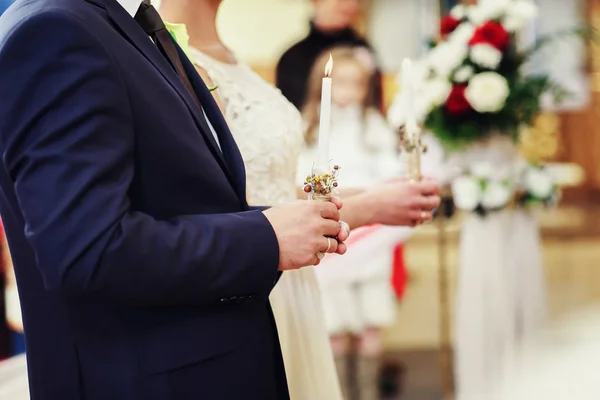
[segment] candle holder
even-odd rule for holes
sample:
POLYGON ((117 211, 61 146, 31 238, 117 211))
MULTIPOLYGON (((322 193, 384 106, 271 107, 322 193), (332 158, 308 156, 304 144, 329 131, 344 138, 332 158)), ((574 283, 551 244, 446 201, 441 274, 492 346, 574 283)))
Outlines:
POLYGON ((416 132, 412 132, 412 134, 407 134, 407 127, 404 125, 399 128, 401 149, 406 152, 407 160, 407 176, 412 181, 418 181, 422 179, 421 170, 421 155, 427 152, 427 146, 422 143, 420 128, 416 127, 416 132))
MULTIPOLYGON (((311 174, 306 177, 303 190, 309 195, 309 200, 325 202, 330 201, 334 194, 338 185, 337 177, 340 168, 337 164, 332 167, 328 166, 324 167, 313 167, 311 174)), ((323 251, 316 254, 321 260, 324 256, 323 251)))

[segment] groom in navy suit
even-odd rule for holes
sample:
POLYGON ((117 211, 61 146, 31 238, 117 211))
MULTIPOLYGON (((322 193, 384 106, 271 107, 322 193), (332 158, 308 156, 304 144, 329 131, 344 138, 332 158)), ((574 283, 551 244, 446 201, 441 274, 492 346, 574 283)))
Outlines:
POLYGON ((284 369, 268 296, 281 271, 318 263, 316 252, 344 252, 347 231, 338 224, 340 201, 325 204, 298 202, 268 209, 248 207, 245 197, 245 172, 238 149, 207 88, 168 36, 154 9, 135 0, 18 0, 0 19, 0 207, 14 263, 24 319, 31 398, 35 400, 271 400, 288 398, 284 369))

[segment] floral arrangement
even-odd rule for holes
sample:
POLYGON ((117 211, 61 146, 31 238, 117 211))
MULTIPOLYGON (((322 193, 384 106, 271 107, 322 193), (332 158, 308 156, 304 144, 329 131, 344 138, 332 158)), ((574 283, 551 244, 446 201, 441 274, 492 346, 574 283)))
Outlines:
POLYGON ((491 212, 502 210, 509 206, 519 206, 528 207, 543 206, 548 207, 556 204, 560 196, 560 191, 555 183, 552 175, 548 169, 538 164, 529 164, 523 170, 516 174, 516 178, 511 179, 511 171, 499 170, 489 163, 474 164, 467 174, 458 177, 453 180, 451 187, 455 206, 459 209, 478 213, 479 215, 484 216, 491 212))
MULTIPOLYGON (((471 6, 457 5, 441 21, 440 36, 427 55, 416 63, 415 90, 415 112, 425 128, 432 132, 446 148, 451 150, 463 147, 492 133, 511 136, 515 141, 522 126, 531 126, 536 115, 540 112, 542 95, 551 95, 557 103, 567 94, 546 75, 525 75, 521 68, 541 45, 548 43, 550 38, 541 38, 535 48, 521 51, 517 45, 516 34, 529 22, 537 17, 537 7, 529 0, 494 0, 471 6)), ((398 126, 404 123, 399 115, 393 123, 398 126)))

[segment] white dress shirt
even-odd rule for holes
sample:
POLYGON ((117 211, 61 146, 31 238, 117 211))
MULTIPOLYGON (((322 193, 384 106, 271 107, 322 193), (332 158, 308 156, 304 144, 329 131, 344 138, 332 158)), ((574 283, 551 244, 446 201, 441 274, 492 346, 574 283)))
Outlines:
MULTIPOLYGON (((141 0, 116 0, 132 17, 134 17, 142 2, 141 0)), ((216 142, 220 149, 221 148, 218 136, 215 130, 207 116, 203 108, 202 110, 203 114, 206 120, 210 130, 214 137, 216 142)))

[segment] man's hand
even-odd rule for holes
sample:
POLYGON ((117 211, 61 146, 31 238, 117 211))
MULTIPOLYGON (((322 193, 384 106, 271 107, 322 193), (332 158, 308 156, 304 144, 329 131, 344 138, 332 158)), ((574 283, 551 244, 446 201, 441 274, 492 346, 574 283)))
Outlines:
POLYGON ((375 211, 375 221, 381 224, 397 226, 414 226, 431 220, 433 216, 433 210, 439 206, 440 202, 439 191, 439 187, 436 181, 428 178, 422 180, 417 182, 412 182, 405 178, 397 178, 389 181, 374 188, 368 193, 374 202, 373 206, 375 211))
POLYGON ((285 204, 268 209, 263 212, 273 227, 278 240, 280 252, 280 261, 279 270, 292 270, 319 263, 318 252, 345 254, 346 246, 343 242, 347 239, 349 232, 347 225, 339 221, 342 203, 339 198, 333 198, 331 202, 301 201, 285 204))

